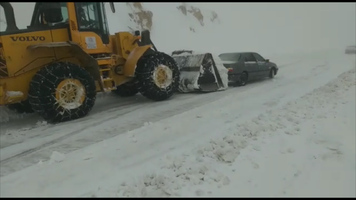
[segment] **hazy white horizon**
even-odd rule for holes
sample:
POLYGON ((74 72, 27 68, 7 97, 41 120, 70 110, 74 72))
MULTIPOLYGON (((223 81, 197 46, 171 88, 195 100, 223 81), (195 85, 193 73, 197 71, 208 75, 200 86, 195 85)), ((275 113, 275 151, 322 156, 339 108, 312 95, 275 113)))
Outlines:
MULTIPOLYGON (((216 53, 228 51, 258 51, 267 55, 298 52, 308 52, 336 48, 342 49, 349 45, 356 45, 356 3, 350 3, 186 3, 198 7, 203 11, 215 11, 219 16, 220 24, 213 24, 205 23, 204 28, 197 23, 195 33, 189 31, 189 24, 193 24, 175 8, 182 3, 152 3, 144 2, 142 7, 153 12, 153 23, 151 35, 156 46, 163 51, 170 52, 176 49, 191 49, 199 51, 207 51, 216 53)), ((126 3, 115 3, 117 11, 114 15, 106 4, 110 31, 112 33, 119 31, 131 31, 127 28, 130 23, 126 3)), ((29 24, 32 13, 33 3, 12 3, 17 14, 16 19, 19 28, 24 28, 29 24)), ((3 11, 1 10, 1 19, 3 19, 3 11)))

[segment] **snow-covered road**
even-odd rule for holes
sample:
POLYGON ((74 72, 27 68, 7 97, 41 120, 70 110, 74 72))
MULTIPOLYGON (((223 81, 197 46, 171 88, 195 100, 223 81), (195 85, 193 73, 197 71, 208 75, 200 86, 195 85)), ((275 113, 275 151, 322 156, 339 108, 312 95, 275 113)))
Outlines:
POLYGON ((268 79, 248 84, 244 87, 230 88, 226 91, 204 94, 177 94, 171 100, 163 102, 152 102, 138 95, 132 98, 120 98, 109 95, 100 95, 92 112, 86 117, 78 120, 55 125, 46 124, 35 114, 19 116, 1 109, 0 160, 1 167, 0 196, 151 196, 190 196, 195 195, 222 196, 279 196, 283 195, 302 196, 312 195, 323 196, 355 196, 355 55, 345 55, 341 52, 330 51, 318 53, 300 58, 277 57, 271 60, 280 66, 279 74, 272 80, 268 79))

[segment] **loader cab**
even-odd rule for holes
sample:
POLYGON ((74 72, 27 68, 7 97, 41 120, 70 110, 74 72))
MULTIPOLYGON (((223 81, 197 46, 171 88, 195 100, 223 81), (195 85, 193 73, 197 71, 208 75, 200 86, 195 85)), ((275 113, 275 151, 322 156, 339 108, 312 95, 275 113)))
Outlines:
MULTIPOLYGON (((63 42, 69 40, 81 44, 85 44, 86 38, 95 38, 96 44, 95 52, 93 50, 89 50, 91 54, 93 53, 109 52, 107 45, 110 44, 110 38, 107 19, 106 18, 106 14, 103 2, 36 2, 34 8, 30 24, 25 28, 19 28, 16 24, 16 17, 20 13, 15 13, 12 4, 8 2, 0 2, 0 6, 3 8, 5 17, 2 24, 6 24, 6 31, 3 26, 0 34, 3 35, 20 34, 40 31, 53 30, 63 29, 65 32, 61 31, 61 34, 54 34, 57 35, 67 35, 62 37, 56 36, 52 33, 53 38, 52 42, 63 42)), ((85 45, 82 46, 85 50, 85 45)))
POLYGON ((18 28, 16 22, 21 19, 15 18, 22 14, 20 13, 15 13, 12 4, 8 2, 1 2, 0 4, 3 9, 5 16, 5 20, 3 20, 6 25, 6 30, 2 30, 2 35, 16 34, 33 32, 47 30, 55 28, 65 27, 69 27, 67 22, 68 18, 68 12, 66 8, 66 3, 49 3, 37 2, 35 5, 32 16, 31 23, 25 28, 18 28), (48 21, 53 21, 56 23, 48 23, 48 21), (58 24, 62 26, 54 26, 58 24))
POLYGON ((109 44, 109 33, 105 10, 104 6, 102 2, 75 2, 77 3, 61 2, 57 3, 37 2, 32 16, 31 25, 27 28, 38 27, 42 27, 57 28, 68 27, 70 34, 74 34, 70 30, 70 25, 72 31, 76 30, 80 32, 92 32, 97 34, 101 39, 103 44, 109 44), (71 24, 68 22, 71 21, 71 24))

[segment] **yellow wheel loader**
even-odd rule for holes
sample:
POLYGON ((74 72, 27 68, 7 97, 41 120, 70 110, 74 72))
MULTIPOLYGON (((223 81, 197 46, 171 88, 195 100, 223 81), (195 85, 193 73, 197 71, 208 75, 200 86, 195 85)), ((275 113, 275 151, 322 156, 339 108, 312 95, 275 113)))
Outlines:
MULTIPOLYGON (((149 31, 121 32, 110 35, 103 2, 36 2, 30 25, 23 29, 17 28, 13 6, 8 2, 0 2, 6 21, 6 30, 1 30, 0 35, 0 105, 5 105, 20 112, 36 112, 49 122, 53 123, 67 121, 80 118, 88 114, 94 105, 97 92, 111 91, 122 96, 130 96, 140 92, 143 96, 156 101, 167 100, 177 91, 180 77, 179 69, 175 61, 171 56, 157 50, 151 41, 149 31)), ((114 4, 110 3, 111 11, 115 12, 114 4)))

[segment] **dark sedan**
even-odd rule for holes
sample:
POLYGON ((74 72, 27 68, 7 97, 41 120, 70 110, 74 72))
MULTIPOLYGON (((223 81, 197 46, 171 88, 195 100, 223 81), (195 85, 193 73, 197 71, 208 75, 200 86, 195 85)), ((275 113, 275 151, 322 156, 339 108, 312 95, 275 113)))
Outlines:
POLYGON ((278 71, 278 66, 274 63, 269 61, 269 59, 264 59, 260 54, 253 52, 241 52, 239 53, 223 53, 219 55, 219 56, 222 61, 224 65, 228 70, 228 76, 229 82, 235 83, 240 86, 246 85, 248 81, 260 79, 268 77, 272 78, 276 75, 278 71))

